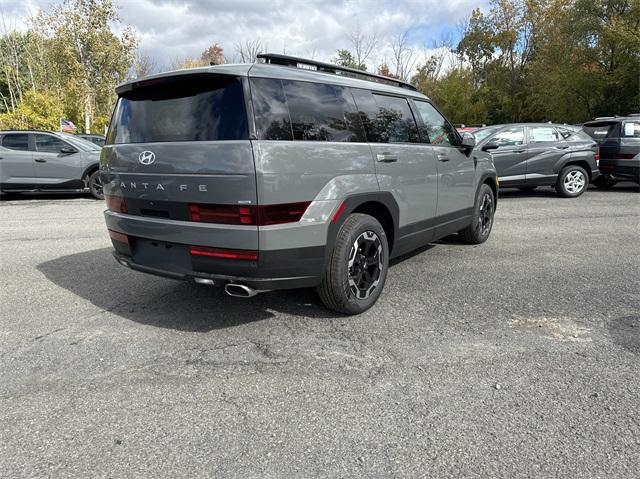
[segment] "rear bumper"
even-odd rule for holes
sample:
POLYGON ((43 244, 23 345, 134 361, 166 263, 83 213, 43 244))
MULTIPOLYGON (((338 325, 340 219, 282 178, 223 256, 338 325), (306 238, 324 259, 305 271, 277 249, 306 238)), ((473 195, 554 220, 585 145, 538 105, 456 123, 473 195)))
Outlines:
POLYGON ((231 227, 135 216, 117 213, 107 210, 105 216, 107 227, 128 237, 129 244, 113 239, 114 256, 121 264, 137 271, 180 280, 194 281, 198 278, 212 280, 215 286, 223 286, 228 282, 242 283, 257 290, 291 289, 319 285, 324 267, 326 246, 308 241, 311 235, 322 241, 326 241, 326 226, 315 232, 320 225, 298 226, 258 232, 256 227, 231 227), (238 250, 258 251, 258 261, 216 258, 191 254, 189 246, 199 246, 238 250), (269 246, 281 246, 281 249, 260 249, 257 244, 269 246), (300 244, 292 244, 292 240, 284 241, 283 235, 295 238, 300 244))

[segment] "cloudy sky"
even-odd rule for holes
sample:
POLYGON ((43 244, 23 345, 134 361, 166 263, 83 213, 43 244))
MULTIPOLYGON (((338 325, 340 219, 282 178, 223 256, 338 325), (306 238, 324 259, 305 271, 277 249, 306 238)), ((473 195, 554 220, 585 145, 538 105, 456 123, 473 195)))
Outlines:
MULTIPOLYGON (((159 68, 168 66, 185 57, 198 57, 207 46, 217 42, 221 44, 227 57, 233 59, 236 44, 255 38, 267 46, 268 51, 310 57, 328 61, 338 48, 349 48, 349 33, 359 30, 366 34, 377 34, 380 38, 377 57, 373 61, 380 64, 386 58, 391 64, 391 50, 388 43, 400 33, 407 31, 409 43, 417 53, 447 36, 455 41, 459 37, 458 24, 476 8, 486 9, 488 0, 424 0, 420 1, 384 0, 316 1, 248 0, 116 0, 120 7, 120 13, 124 22, 134 27, 140 39, 141 51, 154 59, 159 68)), ((6 26, 22 29, 20 19, 25 18, 61 0, 0 0, 0 11, 6 26)))

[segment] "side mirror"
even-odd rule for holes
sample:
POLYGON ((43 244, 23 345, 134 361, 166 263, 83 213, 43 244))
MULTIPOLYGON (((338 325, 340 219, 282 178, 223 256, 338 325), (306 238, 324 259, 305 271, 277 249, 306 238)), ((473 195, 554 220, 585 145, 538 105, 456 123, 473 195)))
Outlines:
POLYGON ((72 154, 77 153, 77 150, 73 148, 69 147, 64 147, 60 149, 60 152, 64 154, 72 154))
POLYGON ((489 141, 482 147, 482 151, 486 151, 498 149, 499 148, 499 144, 497 142, 489 141))
POLYGON ((468 150, 472 150, 476 145, 476 141, 475 137, 472 133, 468 132, 464 132, 462 136, 462 146, 468 150))

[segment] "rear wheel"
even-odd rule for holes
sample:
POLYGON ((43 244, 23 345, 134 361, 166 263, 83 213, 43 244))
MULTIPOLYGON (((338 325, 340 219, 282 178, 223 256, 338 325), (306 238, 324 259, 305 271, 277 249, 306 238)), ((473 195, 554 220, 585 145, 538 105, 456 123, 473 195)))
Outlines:
POLYGON ((557 192, 560 196, 570 198, 580 196, 588 188, 589 180, 588 174, 582 167, 575 165, 569 165, 561 170, 555 187, 557 192))
POLYGON ((495 200, 493 191, 489 185, 483 184, 478 191, 474 207, 472 218, 472 223, 466 228, 459 232, 460 238, 467 243, 476 244, 480 244, 486 241, 489 237, 493 224, 495 209, 495 200))
POLYGON ((318 288, 319 296, 327 308, 342 313, 351 315, 362 313, 371 307, 378 299, 384 286, 387 273, 389 256, 388 241, 384 230, 379 222, 373 217, 363 214, 352 214, 346 220, 338 232, 335 245, 329 261, 325 268, 321 284, 318 288))
POLYGON ((88 186, 91 194, 94 198, 100 200, 104 199, 102 179, 101 180, 100 170, 95 170, 89 177, 87 181, 88 186))

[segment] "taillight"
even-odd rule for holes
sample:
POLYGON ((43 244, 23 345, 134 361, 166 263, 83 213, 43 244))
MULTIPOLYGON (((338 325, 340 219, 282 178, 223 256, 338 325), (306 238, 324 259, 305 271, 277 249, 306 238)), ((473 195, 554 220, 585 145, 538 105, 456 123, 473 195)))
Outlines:
POLYGON ((257 261, 259 252, 251 250, 243 250, 225 249, 197 246, 190 246, 189 249, 192 256, 201 256, 222 259, 227 259, 251 261, 257 261))
POLYGON ((224 205, 190 204, 188 206, 190 220, 198 222, 223 224, 242 225, 256 225, 260 226, 289 223, 295 222, 299 221, 311 202, 299 202, 295 203, 256 206, 252 205, 224 205))
POLYGON ((126 201, 124 197, 118 196, 104 195, 106 205, 108 209, 117 212, 124 213, 128 212, 127 208, 126 201))
POLYGON ((129 244, 129 239, 127 235, 113 230, 110 230, 109 228, 108 232, 110 237, 114 240, 125 244, 129 244))
POLYGON ((595 153, 594 158, 595 161, 598 166, 600 159, 600 155, 599 153, 595 153))
POLYGON ((251 206, 221 205, 212 205, 188 204, 190 221, 209 223, 241 225, 251 225, 256 224, 255 219, 255 208, 251 206))

